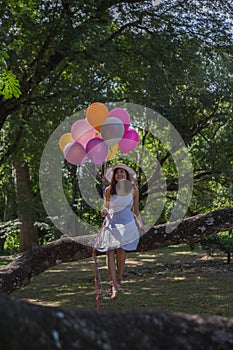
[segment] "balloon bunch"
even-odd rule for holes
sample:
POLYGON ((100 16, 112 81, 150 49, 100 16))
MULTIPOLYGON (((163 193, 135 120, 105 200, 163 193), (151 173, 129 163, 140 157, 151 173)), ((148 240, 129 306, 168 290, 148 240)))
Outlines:
POLYGON ((135 149, 139 142, 139 136, 136 130, 130 128, 130 116, 128 112, 121 108, 115 108, 110 111, 108 109, 103 103, 95 102, 88 107, 86 111, 86 119, 81 119, 74 122, 71 128, 71 133, 67 133, 61 136, 59 143, 60 148, 64 155, 64 158, 70 163, 76 165, 81 165, 85 163, 87 156, 94 164, 99 165, 113 158, 119 148, 122 153, 127 153, 135 149))

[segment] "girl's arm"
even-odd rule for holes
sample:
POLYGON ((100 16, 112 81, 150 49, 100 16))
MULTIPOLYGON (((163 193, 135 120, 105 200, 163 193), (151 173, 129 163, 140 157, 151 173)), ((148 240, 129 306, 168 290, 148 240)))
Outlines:
POLYGON ((106 216, 108 215, 109 204, 110 200, 110 186, 109 186, 107 187, 106 188, 104 194, 104 207, 105 208, 101 209, 101 215, 105 217, 106 216))
POLYGON ((133 212, 134 212, 136 221, 139 227, 140 228, 146 232, 149 228, 143 224, 139 209, 139 192, 138 188, 134 188, 134 195, 133 212))

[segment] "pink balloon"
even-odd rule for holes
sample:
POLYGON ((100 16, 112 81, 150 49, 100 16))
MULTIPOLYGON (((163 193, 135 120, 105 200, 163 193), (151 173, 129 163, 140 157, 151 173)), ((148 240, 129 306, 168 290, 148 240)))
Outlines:
POLYGON ((85 163, 86 157, 86 152, 84 148, 80 143, 76 142, 69 142, 65 147, 63 153, 66 160, 70 163, 74 165, 80 165, 84 163, 85 163))
POLYGON ((101 126, 101 129, 100 129, 102 137, 105 142, 108 146, 112 146, 118 143, 121 139, 124 133, 124 125, 122 121, 118 118, 114 117, 109 117, 105 119, 101 126))
POLYGON ((137 146, 139 142, 139 136, 136 130, 129 128, 125 133, 123 136, 123 138, 119 141, 118 145, 121 152, 123 153, 127 153, 135 149, 137 146))
POLYGON ((111 116, 119 118, 123 123, 124 125, 125 131, 128 130, 130 123, 130 117, 129 113, 125 110, 121 108, 113 108, 109 113, 109 117, 111 116))
POLYGON ((107 156, 108 152, 108 147, 106 143, 100 138, 91 138, 93 139, 89 140, 86 146, 86 151, 87 155, 92 162, 97 165, 101 165, 107 156))
POLYGON ((71 134, 74 140, 78 142, 84 146, 85 149, 87 143, 90 139, 94 137, 96 131, 90 124, 87 119, 80 119, 73 123, 73 124, 71 128, 71 134))

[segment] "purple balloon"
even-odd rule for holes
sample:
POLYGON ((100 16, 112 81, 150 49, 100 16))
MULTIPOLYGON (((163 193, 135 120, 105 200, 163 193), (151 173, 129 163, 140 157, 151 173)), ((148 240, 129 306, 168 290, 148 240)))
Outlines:
POLYGON ((70 163, 74 165, 80 165, 85 163, 86 157, 86 152, 84 148, 80 143, 76 142, 69 142, 65 147, 63 152, 64 156, 65 159, 70 163))
POLYGON ((118 118, 122 121, 124 125, 125 131, 128 130, 130 123, 130 117, 129 113, 125 110, 121 108, 113 108, 109 113, 109 117, 116 117, 118 118))
POLYGON ((103 139, 96 137, 98 138, 93 138, 90 140, 88 142, 86 146, 86 152, 88 157, 94 164, 98 165, 102 164, 105 159, 107 156, 108 152, 108 148, 107 144, 103 141, 103 139))
POLYGON ((125 133, 123 136, 123 138, 119 141, 118 145, 121 152, 123 153, 127 153, 135 149, 137 146, 139 142, 139 136, 136 130, 129 128, 125 133))

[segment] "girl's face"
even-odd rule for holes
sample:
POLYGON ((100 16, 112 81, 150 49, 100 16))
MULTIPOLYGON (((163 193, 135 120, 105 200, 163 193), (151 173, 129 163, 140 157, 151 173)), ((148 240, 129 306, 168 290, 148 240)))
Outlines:
POLYGON ((117 182, 121 180, 126 180, 127 178, 127 174, 125 170, 120 168, 116 170, 115 175, 115 179, 117 182))

